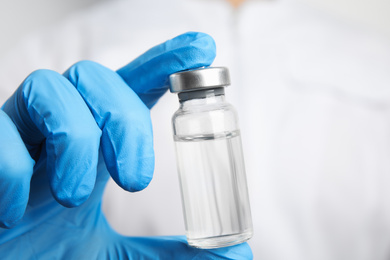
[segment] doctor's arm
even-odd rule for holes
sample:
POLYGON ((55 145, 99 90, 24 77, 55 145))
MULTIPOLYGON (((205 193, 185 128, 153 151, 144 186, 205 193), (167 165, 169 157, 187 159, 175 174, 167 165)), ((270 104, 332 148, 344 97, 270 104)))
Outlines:
POLYGON ((3 259, 199 259, 252 259, 251 249, 246 243, 232 247, 210 250, 202 250, 189 247, 183 237, 124 237, 113 231, 107 222, 101 210, 102 193, 110 175, 122 189, 133 192, 144 189, 152 179, 154 168, 153 142, 150 110, 167 89, 167 77, 177 71, 210 65, 215 57, 215 43, 207 34, 190 32, 179 36, 151 49, 116 72, 91 61, 78 62, 62 74, 48 70, 39 70, 30 74, 0 110, 0 254, 3 259))

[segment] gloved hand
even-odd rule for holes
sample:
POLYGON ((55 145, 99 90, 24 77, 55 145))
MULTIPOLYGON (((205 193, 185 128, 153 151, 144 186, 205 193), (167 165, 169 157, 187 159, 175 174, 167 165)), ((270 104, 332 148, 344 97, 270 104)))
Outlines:
POLYGON ((138 191, 144 189, 152 179, 154 164, 152 130, 149 110, 166 91, 168 75, 177 71, 210 65, 215 56, 215 44, 211 37, 202 33, 186 33, 153 48, 116 72, 90 61, 83 61, 75 64, 62 75, 50 70, 39 70, 30 74, 0 110, 0 226, 0 259, 219 259, 252 259, 251 250, 246 243, 231 247, 212 250, 202 250, 189 247, 184 237, 124 237, 114 232, 108 224, 101 210, 102 194, 109 175, 126 191, 138 191))

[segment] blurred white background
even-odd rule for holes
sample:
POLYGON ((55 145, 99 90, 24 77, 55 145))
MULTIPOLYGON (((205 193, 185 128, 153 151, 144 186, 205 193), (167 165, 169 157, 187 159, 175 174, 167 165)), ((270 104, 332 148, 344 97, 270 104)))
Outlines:
POLYGON ((0 56, 25 35, 31 33, 39 28, 60 20, 73 12, 82 8, 85 8, 95 3, 104 1, 102 0, 69 0, 65 1, 61 0, 36 0, 32 1, 20 0, 0 0, 0 30, 1 34, 0 39, 0 56))
MULTIPOLYGON (((91 5, 98 2, 107 1, 105 0, 37 0, 33 1, 19 0, 0 0, 0 57, 14 44, 18 41, 25 35, 31 33, 41 27, 60 20, 73 12, 91 5)), ((300 0, 310 4, 316 7, 330 12, 342 19, 368 27, 390 37, 390 17, 389 13, 390 7, 390 0, 300 0)))

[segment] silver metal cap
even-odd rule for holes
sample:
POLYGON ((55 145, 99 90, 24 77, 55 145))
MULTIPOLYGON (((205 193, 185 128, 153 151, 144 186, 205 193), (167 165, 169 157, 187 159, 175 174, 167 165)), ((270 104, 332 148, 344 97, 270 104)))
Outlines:
POLYGON ((202 68, 185 71, 172 74, 169 78, 170 90, 172 93, 193 91, 196 90, 207 89, 221 87, 230 85, 230 79, 229 70, 225 67, 208 67, 206 68, 202 68))

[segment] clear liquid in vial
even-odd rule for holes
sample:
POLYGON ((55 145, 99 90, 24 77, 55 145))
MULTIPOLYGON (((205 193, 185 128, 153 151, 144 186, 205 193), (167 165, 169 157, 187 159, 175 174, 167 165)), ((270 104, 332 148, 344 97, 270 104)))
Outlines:
POLYGON ((203 248, 214 248, 228 246, 244 242, 252 236, 252 224, 243 156, 239 131, 225 133, 194 136, 175 136, 176 151, 184 212, 187 239, 190 246, 203 248))

